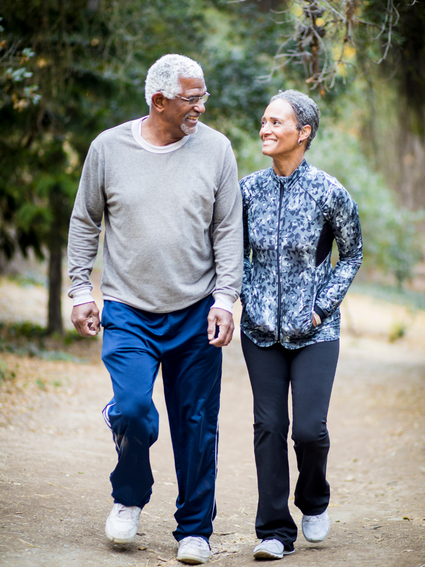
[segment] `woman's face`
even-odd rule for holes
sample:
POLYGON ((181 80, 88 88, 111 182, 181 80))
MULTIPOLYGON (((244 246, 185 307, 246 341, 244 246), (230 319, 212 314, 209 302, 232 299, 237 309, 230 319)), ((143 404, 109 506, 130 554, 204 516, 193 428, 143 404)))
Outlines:
POLYGON ((298 143, 299 135, 293 110, 289 102, 283 99, 277 99, 271 102, 265 111, 261 121, 261 128, 259 134, 263 143, 262 150, 263 154, 272 157, 283 157, 288 156, 295 150, 300 148, 298 143))

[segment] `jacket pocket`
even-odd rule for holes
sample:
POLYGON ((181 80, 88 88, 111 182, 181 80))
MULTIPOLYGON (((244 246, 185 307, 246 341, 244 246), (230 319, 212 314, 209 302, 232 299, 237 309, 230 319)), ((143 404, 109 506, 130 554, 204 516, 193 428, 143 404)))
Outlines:
POLYGON ((244 298, 242 320, 242 325, 250 329, 266 333, 266 335, 275 334, 277 325, 277 302, 274 296, 266 290, 261 291, 252 285, 246 292, 244 298))
POLYGON ((311 285, 303 289, 295 289, 290 293, 283 295, 281 303, 280 334, 288 338, 302 338, 311 334, 314 330, 312 315, 316 297, 316 287, 312 281, 311 285))

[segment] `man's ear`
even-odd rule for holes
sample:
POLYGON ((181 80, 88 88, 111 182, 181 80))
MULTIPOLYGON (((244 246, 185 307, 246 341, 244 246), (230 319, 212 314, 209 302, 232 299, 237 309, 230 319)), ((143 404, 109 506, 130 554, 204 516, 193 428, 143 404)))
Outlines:
POLYGON ((156 92, 152 97, 152 105, 158 113, 159 112, 163 112, 164 108, 166 104, 166 97, 164 97, 163 93, 159 92, 156 92))

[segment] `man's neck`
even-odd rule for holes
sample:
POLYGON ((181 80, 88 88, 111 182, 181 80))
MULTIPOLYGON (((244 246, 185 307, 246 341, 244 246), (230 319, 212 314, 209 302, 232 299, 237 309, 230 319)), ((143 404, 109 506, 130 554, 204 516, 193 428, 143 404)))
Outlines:
POLYGON ((155 119, 149 114, 148 118, 142 121, 141 134, 144 140, 150 144, 156 146, 166 146, 181 140, 185 136, 182 130, 180 136, 173 135, 159 120, 155 119))

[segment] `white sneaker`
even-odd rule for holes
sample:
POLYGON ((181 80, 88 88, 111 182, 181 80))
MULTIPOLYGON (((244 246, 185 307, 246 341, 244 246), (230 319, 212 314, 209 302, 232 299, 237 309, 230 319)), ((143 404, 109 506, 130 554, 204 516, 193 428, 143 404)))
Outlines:
POLYGON ((259 559, 280 559, 284 557, 284 555, 288 555, 294 552, 294 550, 289 551, 285 549, 284 545, 280 541, 276 539, 265 539, 258 545, 254 549, 253 554, 254 558, 259 559))
POLYGON ((189 536, 182 539, 179 543, 179 547, 177 555, 177 560, 189 564, 202 564, 207 562, 211 555, 210 547, 206 540, 201 537, 195 536, 189 536))
POLYGON ((105 534, 110 541, 117 543, 129 543, 133 541, 136 535, 141 511, 141 507, 133 506, 128 507, 118 503, 115 503, 107 519, 105 527, 105 534))
POLYGON ((328 535, 330 530, 330 522, 327 510, 321 514, 316 516, 304 515, 302 519, 302 531, 304 536, 307 541, 314 543, 320 542, 324 540, 328 535))

